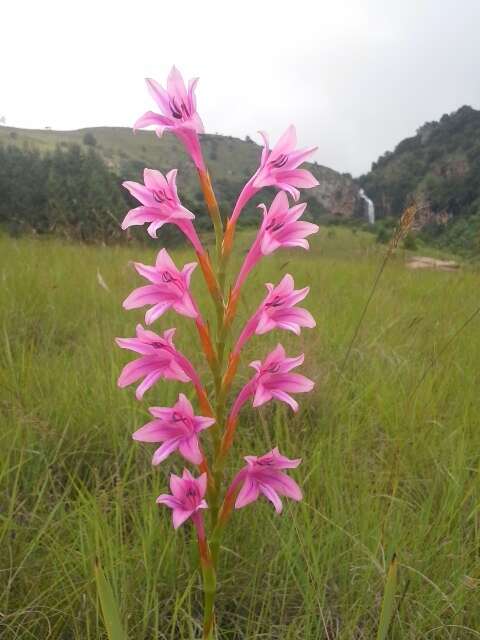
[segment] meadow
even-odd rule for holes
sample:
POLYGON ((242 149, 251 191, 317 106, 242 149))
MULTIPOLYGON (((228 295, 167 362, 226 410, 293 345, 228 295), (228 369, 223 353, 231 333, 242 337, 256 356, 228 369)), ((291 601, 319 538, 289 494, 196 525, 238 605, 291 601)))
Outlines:
MULTIPOLYGON (((304 460, 294 475, 305 491, 303 503, 285 502, 285 512, 279 518, 265 501, 236 513, 225 537, 218 605, 221 640, 371 640, 376 634, 388 567, 395 553, 398 560, 398 582, 390 640, 480 639, 480 374, 480 328, 478 316, 443 349, 479 303, 480 272, 467 265, 457 272, 407 271, 402 250, 393 256, 383 274, 345 366, 343 360, 385 250, 366 234, 321 228, 309 252, 279 253, 263 262, 249 280, 241 304, 242 318, 263 295, 263 284, 292 270, 297 286, 312 285, 305 305, 316 317, 317 329, 303 331, 300 338, 278 333, 253 340, 245 353, 237 385, 247 378, 247 364, 281 340, 291 356, 306 351, 303 373, 316 380, 315 392, 301 398, 301 410, 295 416, 277 402, 243 415, 229 473, 238 470, 241 455, 263 452, 278 443, 284 453, 304 460)), ((158 509, 154 498, 165 490, 170 465, 151 468, 152 447, 132 442, 131 433, 146 421, 148 406, 171 404, 179 390, 190 393, 188 386, 163 381, 146 394, 144 403, 135 402, 133 389, 118 390, 115 379, 130 356, 114 346, 114 336, 130 336, 143 314, 123 311, 120 303, 140 280, 128 261, 152 262, 154 251, 136 246, 103 247, 67 244, 51 239, 0 237, 0 300, 0 637, 4 640, 95 640, 106 638, 95 589, 94 562, 99 560, 116 594, 132 640, 189 640, 199 637, 201 598, 199 574, 191 575, 188 564, 196 558, 196 545, 188 526, 174 533, 167 510, 158 509)), ((176 342, 204 372, 192 323, 170 313, 155 324, 157 330, 178 326, 176 342)), ((197 298, 210 306, 198 272, 193 278, 197 298)), ((171 252, 178 265, 192 258, 189 252, 179 247, 171 252)), ((178 456, 173 465, 177 472, 183 467, 178 456)), ((246 249, 249 236, 240 237, 246 249)))

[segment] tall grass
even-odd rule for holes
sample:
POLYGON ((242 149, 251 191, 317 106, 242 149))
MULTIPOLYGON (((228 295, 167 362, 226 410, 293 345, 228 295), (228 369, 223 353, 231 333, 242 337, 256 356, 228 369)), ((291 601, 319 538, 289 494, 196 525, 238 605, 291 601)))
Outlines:
MULTIPOLYGON (((480 440, 480 332, 478 320, 471 322, 437 361, 435 357, 478 304, 479 274, 469 270, 452 273, 406 271, 400 254, 393 257, 381 279, 338 386, 336 382, 342 359, 382 256, 370 237, 337 230, 334 237, 322 230, 310 254, 284 253, 265 262, 246 287, 249 308, 263 296, 263 281, 277 282, 294 260, 297 286, 313 285, 306 304, 318 320, 318 329, 303 332, 300 339, 278 334, 251 344, 244 355, 246 363, 280 339, 294 356, 302 350, 310 352, 304 372, 318 381, 316 390, 295 416, 274 404, 245 416, 239 430, 236 456, 261 452, 278 443, 287 455, 300 452, 304 460, 296 476, 305 491, 305 502, 287 505, 285 514, 278 518, 266 502, 240 511, 230 523, 220 577, 219 608, 221 640, 371 639, 377 635, 385 583, 394 553, 399 563, 391 639, 455 639, 480 637, 480 491, 479 474, 480 440)), ((0 420, 0 638, 5 639, 97 640, 105 637, 95 583, 95 562, 97 557, 120 605, 130 640, 193 639, 199 636, 200 582, 188 569, 189 558, 195 561, 196 545, 187 527, 174 535, 167 514, 157 508, 154 498, 166 488, 166 470, 150 466, 151 447, 131 443, 130 435, 148 416, 130 392, 117 390, 116 378, 128 355, 113 347, 113 337, 130 335, 143 314, 121 311, 121 301, 138 281, 127 261, 139 258, 139 248, 70 246, 54 241, 0 239, 0 420)), ((178 326, 178 343, 200 368, 205 366, 193 350, 193 326, 169 314, 157 327, 178 326)), ((162 382, 146 395, 152 405, 172 403, 180 386, 162 382)), ((191 257, 180 248, 174 254, 179 263, 191 257)), ((154 254, 142 249, 145 263, 154 254)), ((249 374, 245 365, 239 381, 249 374)))

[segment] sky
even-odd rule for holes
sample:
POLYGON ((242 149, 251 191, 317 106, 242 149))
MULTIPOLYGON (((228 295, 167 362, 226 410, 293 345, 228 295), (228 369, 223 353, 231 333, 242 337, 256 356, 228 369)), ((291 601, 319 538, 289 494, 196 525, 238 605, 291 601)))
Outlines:
POLYGON ((0 114, 10 126, 34 128, 73 129, 92 126, 131 126, 142 112, 155 108, 142 79, 153 76, 163 84, 173 63, 188 77, 200 76, 197 92, 198 108, 208 132, 252 138, 259 142, 258 130, 268 131, 273 142, 291 122, 296 125, 300 145, 318 145, 317 162, 356 176, 369 170, 371 163, 424 123, 467 104, 480 109, 480 0, 329 0, 245 0, 109 1, 5 0, 0 9, 0 114))

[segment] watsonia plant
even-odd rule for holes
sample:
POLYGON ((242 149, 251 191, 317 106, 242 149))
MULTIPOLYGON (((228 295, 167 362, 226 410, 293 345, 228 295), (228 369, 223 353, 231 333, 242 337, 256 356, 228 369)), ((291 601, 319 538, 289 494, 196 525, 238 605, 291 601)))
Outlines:
POLYGON ((154 169, 144 169, 144 184, 125 181, 124 185, 141 204, 127 213, 122 228, 148 223, 148 232, 153 238, 165 223, 175 224, 192 244, 216 310, 216 325, 213 331, 204 320, 201 311, 190 290, 190 280, 197 265, 194 261, 178 269, 165 249, 161 249, 154 265, 135 264, 136 270, 149 283, 132 292, 124 302, 125 309, 148 307, 144 322, 149 326, 170 309, 192 319, 198 331, 199 340, 213 379, 213 385, 205 384, 188 358, 175 347, 173 327, 160 335, 139 325, 134 338, 117 338, 118 346, 138 353, 139 357, 125 366, 118 380, 120 388, 141 381, 136 390, 137 399, 142 400, 144 393, 162 378, 193 384, 198 402, 197 410, 183 393, 173 407, 150 407, 152 420, 133 434, 135 440, 161 444, 153 455, 153 465, 160 464, 175 452, 193 466, 194 471, 185 468, 181 477, 171 473, 169 494, 160 495, 156 502, 171 509, 175 529, 190 520, 196 530, 203 580, 204 602, 203 639, 215 637, 215 602, 220 544, 233 510, 243 508, 263 496, 271 502, 278 513, 282 511, 281 495, 298 501, 303 497, 299 486, 286 472, 297 467, 301 461, 283 456, 276 447, 267 453, 245 456, 245 463, 232 478, 226 478, 225 466, 234 438, 240 411, 248 400, 257 408, 273 399, 286 403, 296 412, 298 404, 290 394, 310 391, 315 383, 293 370, 303 363, 304 356, 288 357, 280 344, 264 358, 250 363, 255 373, 229 406, 228 401, 243 347, 252 336, 279 329, 299 334, 302 327, 315 327, 315 322, 309 312, 296 305, 308 295, 308 287, 296 290, 292 275, 287 274, 277 285, 267 284, 267 294, 240 333, 227 357, 226 346, 243 286, 249 274, 262 258, 284 247, 309 248, 307 237, 319 230, 316 225, 300 219, 306 204, 290 205, 287 193, 297 203, 300 189, 319 184, 310 172, 299 167, 316 149, 297 150, 295 130, 291 125, 271 150, 265 133, 260 165, 241 192, 231 216, 224 227, 201 148, 199 134, 203 133, 203 124, 197 112, 195 94, 196 78, 187 87, 175 66, 169 74, 166 89, 150 78, 146 84, 161 113, 147 111, 135 124, 136 129, 154 125, 158 136, 167 130, 179 138, 196 166, 200 183, 214 227, 216 240, 216 261, 213 265, 195 230, 193 213, 183 207, 176 190, 176 169, 165 175, 154 169), (235 227, 242 210, 252 197, 265 187, 274 187, 279 190, 270 206, 261 205, 263 220, 231 289, 226 295, 227 266, 234 244, 235 227), (206 429, 211 436, 210 443, 205 444, 203 433, 206 429), (205 389, 210 386, 215 390, 211 399, 205 389))

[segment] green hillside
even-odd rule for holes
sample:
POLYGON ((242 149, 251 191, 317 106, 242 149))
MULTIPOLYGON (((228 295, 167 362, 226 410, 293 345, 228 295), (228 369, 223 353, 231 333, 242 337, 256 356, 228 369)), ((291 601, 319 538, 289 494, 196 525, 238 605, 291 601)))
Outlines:
MULTIPOLYGON (((74 143, 86 148, 94 148, 111 171, 122 179, 140 179, 144 167, 155 168, 165 171, 175 167, 179 170, 178 180, 179 192, 193 206, 203 209, 203 201, 193 165, 180 144, 174 136, 167 134, 160 139, 151 131, 140 131, 134 134, 130 128, 102 127, 72 131, 30 130, 0 127, 0 145, 14 145, 22 149, 34 149, 42 153, 52 152, 57 146, 66 147, 74 143)), ((219 200, 224 204, 224 214, 228 213, 244 183, 252 174, 258 165, 261 152, 261 147, 249 139, 244 141, 233 137, 207 134, 201 137, 203 150, 219 200)), ((321 186, 304 193, 309 201, 312 216, 316 217, 322 213, 338 214, 344 216, 352 215, 355 189, 353 181, 348 174, 341 174, 329 168, 314 163, 307 166, 319 180, 321 186)))
POLYGON ((480 247, 479 239, 480 225, 480 111, 465 105, 451 114, 442 116, 439 121, 427 122, 417 130, 416 135, 405 139, 398 144, 393 152, 387 152, 372 164, 371 172, 359 178, 359 182, 374 202, 378 217, 399 216, 412 195, 427 205, 420 224, 424 229, 424 233, 458 250, 478 251, 480 247))

